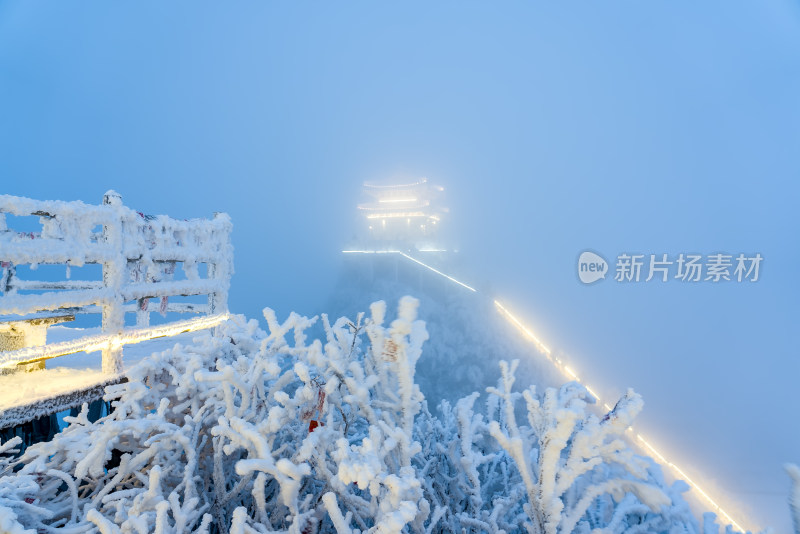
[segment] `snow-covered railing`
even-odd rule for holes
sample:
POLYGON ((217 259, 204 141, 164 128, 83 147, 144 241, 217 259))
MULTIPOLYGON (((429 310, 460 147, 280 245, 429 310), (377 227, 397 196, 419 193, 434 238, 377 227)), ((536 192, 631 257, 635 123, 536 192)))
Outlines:
POLYGON ((21 349, 0 354, 0 368, 86 350, 102 350, 102 367, 104 372, 115 374, 122 371, 122 348, 124 344, 216 325, 227 316, 227 298, 232 267, 231 223, 227 214, 216 214, 212 220, 178 220, 163 216, 148 216, 123 206, 121 196, 111 190, 105 194, 102 205, 88 205, 81 202, 43 201, 0 194, 0 315, 19 317, 43 311, 68 310, 72 313, 102 313, 102 335, 67 342, 21 349), (66 279, 54 281, 20 279, 17 267, 27 265, 32 273, 40 263, 66 266, 66 279), (150 312, 202 313, 205 317, 150 327, 150 312), (102 267, 102 280, 70 280, 70 268, 99 263, 102 267), (33 232, 23 232, 13 228, 14 217, 38 216, 41 230, 33 232), (207 296, 207 302, 168 302, 172 296, 207 296), (125 328, 125 313, 136 313, 136 328, 125 328), (182 276, 176 276, 176 266, 181 266, 182 276))

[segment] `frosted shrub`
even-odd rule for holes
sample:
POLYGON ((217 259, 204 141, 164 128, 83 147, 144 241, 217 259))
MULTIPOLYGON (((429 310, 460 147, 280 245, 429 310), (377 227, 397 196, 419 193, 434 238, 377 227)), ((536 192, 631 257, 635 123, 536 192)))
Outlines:
POLYGON ((474 411, 477 392, 460 400, 454 409, 444 403, 440 420, 431 418, 430 447, 433 453, 421 456, 420 464, 431 465, 430 457, 438 453, 439 464, 427 471, 434 475, 428 484, 426 495, 442 509, 440 532, 521 532, 544 533, 588 532, 697 532, 697 526, 679 493, 689 488, 679 481, 672 489, 666 487, 656 466, 648 459, 635 456, 620 437, 641 408, 642 400, 631 391, 602 419, 586 412, 587 400, 593 397, 575 381, 537 396, 533 387, 521 393, 512 391, 516 362, 500 364, 502 375, 497 388, 488 388, 485 416, 474 411), (524 400, 529 427, 517 425, 518 400, 524 400), (450 485, 441 485, 442 473, 445 479, 450 485))
POLYGON ((415 369, 428 333, 417 317, 417 300, 404 296, 388 327, 384 302, 372 304, 368 318, 330 320, 322 314, 323 339, 307 340, 315 320, 292 314, 282 324, 270 309, 264 311, 269 333, 238 316, 219 328, 216 334, 198 337, 194 344, 151 356, 128 373, 130 381, 105 390, 116 410, 94 424, 88 421, 85 410, 51 441, 30 447, 15 467, 0 459, 0 532, 204 533, 261 534, 272 532, 304 533, 563 532, 698 532, 680 495, 680 485, 668 489, 652 463, 633 454, 620 436, 641 408, 641 399, 630 391, 611 412, 597 416, 587 410, 588 393, 575 382, 537 395, 533 388, 513 392, 515 364, 502 362, 499 386, 489 389, 483 414, 474 410, 479 393, 440 406, 438 417, 430 413, 415 381, 415 369), (516 422, 524 412, 527 425, 516 422))

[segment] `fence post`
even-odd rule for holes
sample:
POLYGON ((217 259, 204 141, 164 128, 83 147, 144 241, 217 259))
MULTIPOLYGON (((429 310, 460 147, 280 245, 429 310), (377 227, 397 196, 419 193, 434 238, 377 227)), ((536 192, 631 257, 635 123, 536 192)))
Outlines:
POLYGON ((148 327, 150 325, 149 310, 148 312, 149 302, 149 298, 143 298, 136 301, 137 306, 136 319, 136 326, 140 328, 148 327))
MULTIPOLYGON (((123 220, 121 211, 122 199, 120 195, 113 191, 108 191, 103 198, 103 204, 113 209, 114 213, 109 224, 103 226, 103 236, 109 254, 103 265, 103 284, 108 294, 102 306, 102 332, 107 335, 116 336, 121 334, 124 327, 124 311, 121 290, 127 262, 122 241, 123 235, 123 220)), ((122 372, 122 346, 111 341, 107 347, 102 350, 102 372, 112 374, 118 374, 122 372)))
POLYGON ((207 274, 208 278, 223 283, 224 287, 220 290, 209 294, 208 298, 209 312, 210 315, 227 311, 228 307, 228 287, 230 272, 230 265, 226 262, 230 261, 228 249, 231 247, 230 238, 230 222, 227 214, 216 212, 214 214, 214 220, 218 222, 223 223, 224 229, 216 231, 222 233, 219 240, 221 248, 225 249, 219 251, 222 261, 219 263, 209 263, 207 266, 207 274))

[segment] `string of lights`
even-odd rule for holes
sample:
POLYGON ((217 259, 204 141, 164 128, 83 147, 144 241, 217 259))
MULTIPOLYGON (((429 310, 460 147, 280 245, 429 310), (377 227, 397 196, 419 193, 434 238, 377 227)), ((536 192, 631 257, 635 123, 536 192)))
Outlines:
MULTIPOLYGON (((712 510, 718 513, 738 530, 745 531, 715 500, 682 470, 676 465, 668 460, 646 439, 640 434, 629 428, 629 432, 635 435, 639 446, 649 454, 653 455, 664 465, 671 469, 676 476, 683 480, 702 497, 704 501, 710 505, 712 510)), ((595 397, 599 403, 603 402, 597 393, 582 381, 573 370, 558 359, 553 357, 550 350, 542 344, 538 337, 504 306, 495 299, 494 304, 504 317, 526 337, 532 340, 534 344, 560 371, 573 380, 584 385, 591 395, 595 397)), ((602 404, 607 411, 613 408, 607 403, 602 404)))
MULTIPOLYGON (((503 305, 497 300, 493 300, 494 304, 499 313, 525 337, 531 341, 539 352, 545 356, 554 366, 570 379, 582 384, 597 401, 607 410, 613 409, 607 402, 603 402, 595 390, 583 382, 572 368, 553 354, 550 348, 542 342, 538 336, 503 305)), ((679 478, 685 481, 712 509, 739 531, 745 531, 738 522, 711 497, 707 491, 703 489, 682 470, 675 464, 666 459, 651 443, 640 434, 629 428, 629 433, 637 439, 633 440, 646 454, 651 454, 657 458, 661 464, 667 467, 679 478)), ((393 250, 343 250, 342 253, 379 254, 397 254, 473 292, 478 292, 474 288, 420 261, 401 251, 393 250)))

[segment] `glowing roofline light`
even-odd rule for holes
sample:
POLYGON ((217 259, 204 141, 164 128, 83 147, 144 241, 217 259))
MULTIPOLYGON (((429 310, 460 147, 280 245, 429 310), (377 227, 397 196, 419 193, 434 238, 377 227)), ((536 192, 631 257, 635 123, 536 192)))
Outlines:
POLYGON ((366 215, 366 218, 371 219, 385 219, 398 218, 421 217, 429 217, 429 215, 423 212, 413 212, 409 213, 399 212, 395 212, 391 213, 373 213, 366 215))
POLYGON ((352 250, 342 250, 341 253, 350 253, 371 254, 403 254, 399 251, 395 250, 358 250, 354 249, 352 250))
POLYGON ((381 203, 395 203, 412 202, 416 202, 419 200, 418 199, 414 197, 411 197, 407 198, 401 198, 391 199, 393 198, 385 199, 379 199, 378 202, 381 203))
POLYGON ((409 210, 413 208, 417 210, 431 206, 431 202, 428 200, 408 199, 398 200, 388 199, 375 202, 360 204, 356 208, 361 211, 384 212, 391 209, 399 209, 393 206, 381 205, 388 203, 390 204, 398 202, 407 202, 405 203, 413 202, 413 205, 399 208, 409 210))
POLYGON ((401 188, 419 186, 427 183, 427 178, 422 177, 419 181, 413 183, 403 184, 380 184, 368 181, 364 182, 363 186, 367 188, 372 188, 376 189, 389 190, 401 188))

